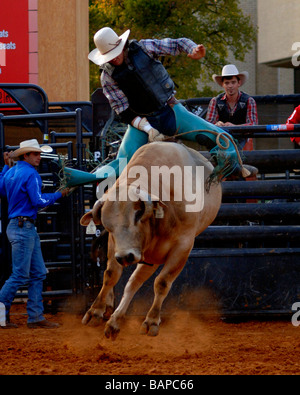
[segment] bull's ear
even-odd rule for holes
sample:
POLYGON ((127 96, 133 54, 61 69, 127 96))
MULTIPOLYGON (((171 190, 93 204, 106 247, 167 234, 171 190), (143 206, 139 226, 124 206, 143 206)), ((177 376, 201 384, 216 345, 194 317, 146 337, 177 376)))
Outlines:
POLYGON ((90 211, 88 212, 82 216, 80 220, 80 224, 83 226, 88 226, 90 222, 93 217, 92 211, 90 211))
POLYGON ((92 212, 93 222, 94 220, 95 225, 100 225, 102 224, 101 219, 101 210, 104 203, 105 202, 100 199, 96 201, 93 207, 92 212))

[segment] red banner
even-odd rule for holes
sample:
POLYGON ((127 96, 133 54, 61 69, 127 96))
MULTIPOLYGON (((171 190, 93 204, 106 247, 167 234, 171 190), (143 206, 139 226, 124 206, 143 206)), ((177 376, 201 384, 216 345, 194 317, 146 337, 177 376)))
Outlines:
MULTIPOLYGON (((0 83, 29 83, 29 25, 28 0, 1 0, 0 3, 0 83)), ((10 102, 10 100, 5 100, 6 96, 1 90, 0 98, 0 102, 10 102)))

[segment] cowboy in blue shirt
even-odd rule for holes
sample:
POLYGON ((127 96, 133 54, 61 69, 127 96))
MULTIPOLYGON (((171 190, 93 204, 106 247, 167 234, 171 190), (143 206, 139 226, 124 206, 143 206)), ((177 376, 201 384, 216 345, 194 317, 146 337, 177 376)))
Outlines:
POLYGON ((41 194, 42 180, 36 169, 41 161, 41 152, 51 152, 52 148, 48 146, 40 146, 36 139, 22 141, 19 148, 11 156, 19 159, 16 166, 10 167, 11 155, 5 152, 4 157, 5 165, 0 176, 0 196, 8 198, 8 212, 9 224, 7 228, 7 236, 12 246, 12 273, 0 291, 0 302, 5 306, 6 314, 6 324, 4 328, 17 327, 9 321, 9 311, 17 290, 22 286, 28 283, 28 295, 27 308, 28 318, 27 325, 31 328, 41 327, 46 328, 58 327, 58 324, 47 321, 43 315, 43 303, 42 296, 43 282, 47 272, 42 255, 39 237, 34 224, 38 210, 53 204, 60 198, 68 193, 68 189, 48 194, 41 194))

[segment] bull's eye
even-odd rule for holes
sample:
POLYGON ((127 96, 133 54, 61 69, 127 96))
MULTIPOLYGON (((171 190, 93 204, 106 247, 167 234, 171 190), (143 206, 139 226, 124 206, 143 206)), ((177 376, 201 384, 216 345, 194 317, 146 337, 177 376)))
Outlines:
POLYGON ((145 210, 138 210, 137 212, 136 210, 135 217, 135 223, 136 223, 142 218, 144 211, 145 210))
POLYGON ((140 220, 141 220, 142 217, 145 211, 145 203, 141 201, 140 203, 140 207, 139 208, 135 213, 135 223, 136 223, 140 220))

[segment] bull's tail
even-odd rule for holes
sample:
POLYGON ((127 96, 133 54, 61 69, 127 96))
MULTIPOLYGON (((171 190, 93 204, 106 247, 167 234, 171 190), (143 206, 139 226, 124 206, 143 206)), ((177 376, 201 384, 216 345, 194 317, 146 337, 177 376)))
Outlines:
MULTIPOLYGON (((209 190, 211 184, 218 183, 228 177, 235 172, 240 173, 244 170, 237 161, 233 161, 232 158, 222 151, 217 150, 217 152, 213 153, 213 157, 212 161, 216 164, 212 172, 206 181, 206 189, 209 190)), ((246 177, 249 174, 244 173, 246 177)))

